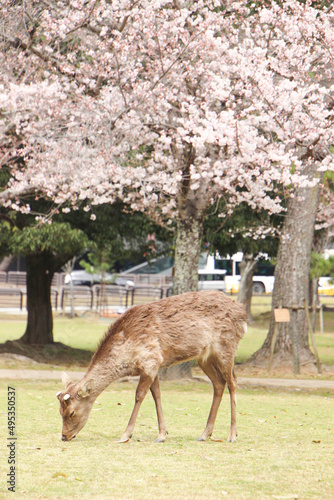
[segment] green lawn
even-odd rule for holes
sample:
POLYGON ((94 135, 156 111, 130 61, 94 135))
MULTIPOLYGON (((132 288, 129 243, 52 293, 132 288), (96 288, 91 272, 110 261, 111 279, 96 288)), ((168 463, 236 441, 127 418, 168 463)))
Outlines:
MULTIPOLYGON (((54 340, 71 346, 72 347, 94 351, 100 339, 107 330, 112 320, 101 319, 95 316, 79 317, 72 319, 62 316, 55 315, 54 320, 54 340)), ((25 320, 18 317, 15 317, 8 321, 5 315, 0 316, 0 343, 10 340, 16 339, 22 336, 25 330, 26 324, 25 320)))
MULTIPOLYGON (((334 450, 333 431, 334 395, 324 393, 282 392, 256 389, 238 391, 238 441, 232 444, 226 442, 229 430, 229 399, 226 393, 217 419, 213 440, 202 443, 195 441, 204 428, 211 402, 211 385, 195 383, 180 384, 162 383, 163 404, 169 433, 165 444, 156 444, 157 426, 153 401, 150 396, 144 401, 131 442, 124 444, 116 443, 124 429, 133 406, 135 385, 130 383, 115 383, 102 393, 93 409, 87 424, 75 440, 65 443, 60 441, 61 419, 55 394, 61 388, 59 383, 18 381, 11 383, 17 393, 17 433, 16 450, 17 468, 16 472, 17 498, 86 498, 103 499, 108 498, 145 499, 166 498, 187 499, 216 498, 247 499, 298 498, 334 499, 333 456, 334 450)), ((7 458, 9 452, 3 445, 0 464, 1 481, 0 498, 12 498, 12 493, 6 491, 7 458)), ((7 383, 0 381, 0 405, 5 423, 7 402, 7 383)), ((1 443, 7 443, 7 429, 1 425, 1 443)))
MULTIPOLYGON (((241 363, 247 361, 253 353, 261 347, 265 339, 267 334, 267 330, 261 329, 254 327, 248 327, 248 331, 240 342, 238 346, 236 358, 236 363, 241 363)), ((333 340, 333 360, 334 358, 334 338, 333 340)))

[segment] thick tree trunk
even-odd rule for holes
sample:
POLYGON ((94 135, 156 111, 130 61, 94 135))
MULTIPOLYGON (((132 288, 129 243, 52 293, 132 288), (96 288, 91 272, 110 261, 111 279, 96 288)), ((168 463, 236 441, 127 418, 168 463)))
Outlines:
MULTIPOLYGON (((306 366, 311 367, 314 363, 314 357, 309 348, 308 339, 308 327, 305 306, 308 302, 308 290, 311 254, 315 220, 318 203, 319 185, 312 188, 300 188, 296 190, 295 197, 290 199, 286 218, 279 247, 275 272, 275 282, 272 300, 272 311, 268 335, 263 345, 251 358, 248 364, 266 368, 268 364, 274 330, 274 309, 281 307, 290 309, 290 323, 277 323, 277 336, 271 368, 278 370, 283 369, 293 369, 295 373, 299 373, 306 366)), ((315 166, 307 171, 309 178, 314 178, 317 174, 315 166)))
POLYGON ((52 256, 47 253, 42 253, 35 255, 29 255, 26 257, 27 273, 27 305, 28 315, 26 331, 21 340, 26 343, 43 345, 53 343, 53 320, 51 302, 51 284, 54 273, 53 267, 52 256))
POLYGON ((195 219, 190 217, 185 219, 179 219, 177 225, 177 233, 175 251, 174 278, 174 287, 173 291, 174 295, 180 294, 190 291, 198 291, 198 265, 200 253, 203 225, 203 220, 200 218, 195 219))
POLYGON ((251 312, 251 303, 253 288, 253 278, 254 272, 256 265, 256 261, 252 255, 245 254, 241 263, 240 264, 241 278, 240 282, 240 286, 237 300, 242 303, 245 307, 247 314, 248 322, 252 322, 253 318, 251 312))

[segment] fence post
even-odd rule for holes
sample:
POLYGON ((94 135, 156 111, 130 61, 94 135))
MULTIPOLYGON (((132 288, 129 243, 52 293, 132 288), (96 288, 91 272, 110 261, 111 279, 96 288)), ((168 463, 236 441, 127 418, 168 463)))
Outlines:
POLYGON ((313 349, 316 360, 317 370, 318 368, 318 373, 321 374, 321 366, 319 357, 316 345, 313 328, 312 329, 311 321, 309 316, 308 305, 306 298, 305 301, 305 313, 306 313, 309 330, 309 334, 311 339, 313 349))

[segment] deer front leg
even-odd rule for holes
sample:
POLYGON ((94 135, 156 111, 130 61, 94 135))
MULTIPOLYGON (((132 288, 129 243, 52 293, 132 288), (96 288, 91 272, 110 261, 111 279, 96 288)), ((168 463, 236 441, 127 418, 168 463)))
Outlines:
POLYGON ((150 388, 153 397, 155 402, 158 422, 159 432, 158 439, 157 437, 156 442, 160 443, 165 441, 167 433, 161 402, 161 396, 159 380, 157 375, 154 381, 150 388))
POLYGON ((127 442, 131 438, 132 434, 141 404, 145 397, 149 389, 152 384, 153 380, 150 376, 145 374, 140 376, 140 379, 136 390, 135 403, 131 416, 126 429, 119 441, 120 443, 127 442))

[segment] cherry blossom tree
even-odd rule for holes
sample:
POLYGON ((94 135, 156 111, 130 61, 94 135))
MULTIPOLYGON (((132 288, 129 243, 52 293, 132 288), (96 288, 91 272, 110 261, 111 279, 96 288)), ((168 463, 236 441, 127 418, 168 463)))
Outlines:
POLYGON ((154 2, 147 0, 94 0, 30 1, 13 3, 4 1, 2 20, 3 57, 1 61, 3 77, 0 96, 1 126, 7 139, 5 161, 13 163, 13 176, 8 188, 0 196, 2 202, 27 212, 30 207, 15 202, 15 196, 28 191, 40 192, 53 198, 59 207, 64 209, 88 198, 92 205, 122 199, 135 209, 145 211, 162 223, 176 222, 174 292, 178 293, 197 288, 197 268, 204 217, 209 207, 224 195, 229 199, 229 211, 242 202, 248 203, 251 209, 263 208, 274 214, 282 210, 278 189, 283 189, 287 197, 296 195, 299 189, 312 189, 319 183, 321 173, 332 166, 333 119, 332 92, 334 29, 332 8, 309 1, 266 2, 264 6, 245 2, 161 0, 154 2), (12 160, 17 153, 18 141, 27 166, 23 169, 12 160))
POLYGON ((24 171, 15 170, 11 190, 39 189, 53 196, 59 204, 76 202, 89 197, 93 203, 111 202, 119 196, 135 208, 148 211, 161 220, 176 218, 177 224, 175 275, 176 292, 195 288, 203 218, 209 206, 225 193, 230 194, 231 206, 247 200, 252 209, 261 206, 275 212, 280 210, 279 198, 267 195, 275 191, 275 183, 282 183, 288 189, 292 183, 307 182, 302 170, 318 150, 324 152, 316 167, 326 168, 332 159, 327 148, 332 139, 332 111, 328 109, 330 94, 321 81, 331 78, 333 41, 332 12, 313 8, 309 2, 288 1, 281 5, 274 3, 251 13, 245 2, 196 1, 189 3, 165 1, 121 1, 112 2, 50 2, 46 8, 44 2, 9 3, 4 14, 3 39, 5 48, 3 61, 4 77, 1 100, 5 125, 24 137, 24 152, 28 166, 24 171))

